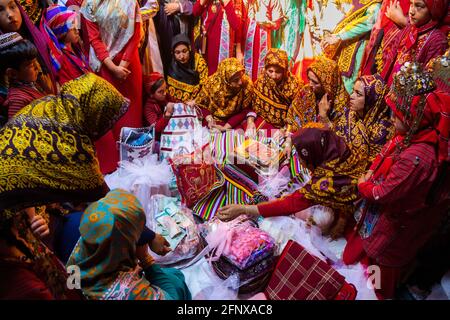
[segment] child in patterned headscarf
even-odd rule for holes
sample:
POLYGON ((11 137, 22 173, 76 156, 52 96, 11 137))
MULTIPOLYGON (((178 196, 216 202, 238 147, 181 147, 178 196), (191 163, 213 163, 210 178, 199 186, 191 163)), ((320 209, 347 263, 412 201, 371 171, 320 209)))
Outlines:
POLYGON ((49 48, 52 66, 58 81, 61 85, 68 81, 75 79, 87 72, 91 71, 86 58, 83 53, 80 44, 80 38, 77 27, 77 14, 64 6, 55 4, 44 11, 41 21, 40 29, 47 41, 49 48))

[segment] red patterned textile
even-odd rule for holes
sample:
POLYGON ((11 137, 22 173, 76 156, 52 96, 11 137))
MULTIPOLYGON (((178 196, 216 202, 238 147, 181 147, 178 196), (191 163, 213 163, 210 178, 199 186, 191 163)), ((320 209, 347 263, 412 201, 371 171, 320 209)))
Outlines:
POLYGON ((216 170, 213 164, 205 162, 196 161, 193 154, 189 155, 182 155, 170 160, 171 165, 177 181, 177 186, 182 197, 182 201, 187 207, 192 208, 197 202, 208 194, 217 180, 216 170))
POLYGON ((345 299, 354 299, 356 296, 356 289, 350 285, 346 283, 345 278, 336 271, 329 265, 318 258, 310 254, 299 244, 290 240, 284 249, 277 264, 264 294, 271 300, 332 300, 336 298, 345 299), (341 291, 341 295, 337 296, 341 291))

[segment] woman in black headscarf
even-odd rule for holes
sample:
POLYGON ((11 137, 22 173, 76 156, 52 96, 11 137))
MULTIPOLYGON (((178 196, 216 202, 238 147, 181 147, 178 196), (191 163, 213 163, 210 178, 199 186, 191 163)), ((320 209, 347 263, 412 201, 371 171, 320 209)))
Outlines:
POLYGON ((194 99, 200 87, 208 77, 208 68, 206 62, 200 54, 193 52, 189 38, 183 34, 179 34, 173 38, 172 45, 172 61, 167 76, 168 89, 170 96, 179 101, 186 102, 194 99))

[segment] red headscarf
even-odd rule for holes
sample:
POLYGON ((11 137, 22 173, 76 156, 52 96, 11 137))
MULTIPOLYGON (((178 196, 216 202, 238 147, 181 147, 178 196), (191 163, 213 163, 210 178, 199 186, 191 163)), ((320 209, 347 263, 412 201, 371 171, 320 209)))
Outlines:
MULTIPOLYGON (((443 161, 450 161, 450 145, 449 141, 450 135, 450 94, 439 90, 436 90, 426 95, 426 104, 424 109, 424 113, 417 132, 413 136, 410 143, 427 142, 431 144, 438 145, 438 159, 440 164, 443 161)), ((405 117, 403 113, 397 109, 395 101, 391 95, 387 95, 386 102, 398 118, 403 121, 406 125, 411 126, 413 121, 416 117, 421 96, 415 96, 412 101, 410 110, 412 117, 412 121, 405 121, 405 117)))
POLYGON ((405 40, 404 44, 409 51, 412 47, 417 41, 419 35, 427 32, 433 29, 447 16, 448 6, 448 0, 424 0, 425 3, 431 15, 431 20, 427 23, 419 27, 414 26, 416 25, 411 25, 411 31, 405 36, 405 40))
POLYGON ((159 80, 164 78, 163 75, 157 72, 153 72, 152 74, 146 75, 143 76, 143 80, 144 90, 147 95, 150 95, 150 92, 153 85, 159 80))
POLYGON ((448 13, 448 0, 424 0, 425 3, 431 14, 432 19, 435 21, 440 22, 448 13))

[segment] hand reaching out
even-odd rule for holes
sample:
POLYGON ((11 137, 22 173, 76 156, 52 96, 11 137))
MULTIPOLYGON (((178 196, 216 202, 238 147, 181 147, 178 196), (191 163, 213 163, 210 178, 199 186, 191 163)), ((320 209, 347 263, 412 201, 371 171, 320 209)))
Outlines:
POLYGON ((156 233, 154 238, 150 246, 150 249, 157 254, 163 256, 170 252, 171 250, 169 242, 161 235, 157 233, 156 233))
POLYGON ((396 24, 402 27, 406 26, 408 22, 408 18, 403 14, 403 11, 400 5, 399 1, 395 0, 397 1, 394 1, 387 7, 385 15, 396 24))

